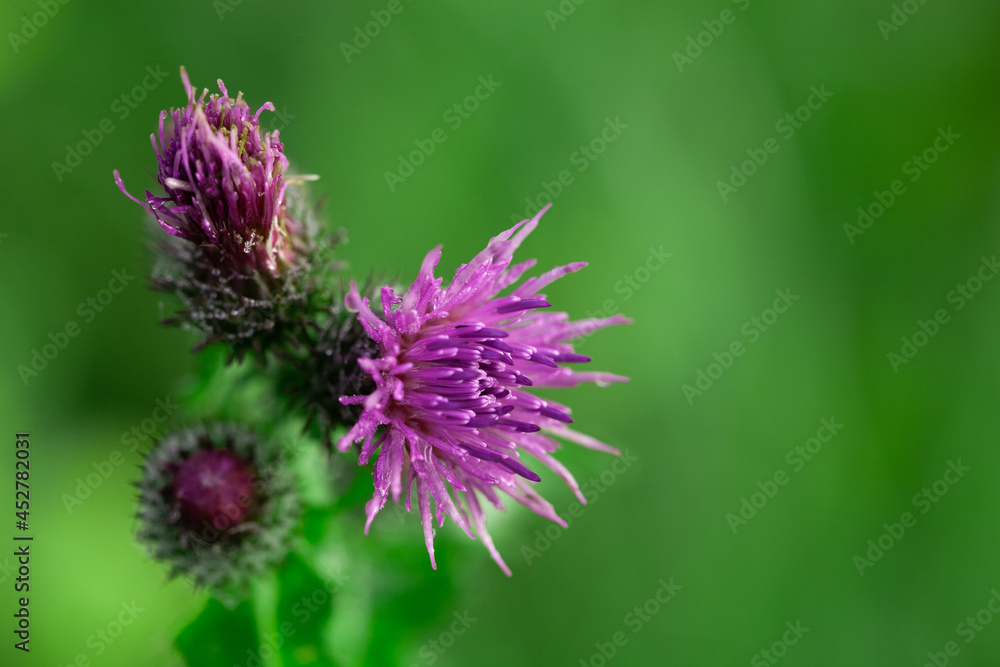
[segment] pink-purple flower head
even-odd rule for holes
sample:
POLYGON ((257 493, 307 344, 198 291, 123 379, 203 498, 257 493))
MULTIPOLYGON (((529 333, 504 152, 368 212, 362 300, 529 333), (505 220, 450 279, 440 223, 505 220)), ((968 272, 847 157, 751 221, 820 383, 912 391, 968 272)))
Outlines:
POLYGON ((115 179, 122 192, 147 209, 167 233, 213 252, 215 263, 240 274, 276 278, 295 261, 296 239, 302 226, 286 213, 286 190, 290 182, 286 173, 289 166, 277 130, 261 135, 259 117, 264 110, 275 110, 269 101, 253 112, 240 94, 234 99, 230 97, 221 79, 217 82, 221 93, 209 95, 206 88, 198 98, 183 67, 181 75, 188 98, 187 106, 169 111, 160 113, 158 133, 150 136, 158 162, 158 180, 166 192, 164 197, 155 196, 147 189, 144 202, 130 196, 116 170, 115 179))
POLYGON ((371 394, 341 397, 341 403, 364 406, 359 420, 337 444, 342 451, 361 441, 361 465, 375 456, 373 497, 367 505, 367 529, 390 495, 396 503, 404 492, 408 512, 415 495, 432 564, 436 567, 433 548, 434 520, 442 527, 447 515, 473 539, 473 527, 503 571, 511 574, 487 533, 481 497, 501 510, 500 490, 542 516, 566 526, 550 504, 538 495, 532 485, 540 480, 520 456, 524 451, 559 475, 582 501, 586 502, 572 474, 551 455, 559 446, 556 437, 617 455, 617 450, 566 426, 572 421, 568 407, 530 394, 529 387, 570 387, 587 381, 604 385, 628 379, 610 373, 577 371, 569 365, 591 361, 588 357, 574 353, 570 340, 605 326, 630 322, 622 316, 571 322, 566 313, 540 310, 551 306, 539 290, 556 280, 587 265, 583 262, 569 264, 528 279, 501 297, 536 262, 532 260, 511 266, 513 254, 547 209, 495 237, 471 262, 460 267, 448 288, 433 273, 441 255, 441 245, 427 255, 411 288, 400 298, 387 286, 381 290, 382 316, 376 315, 353 283, 345 303, 354 310, 381 353, 377 358, 364 357, 358 362, 376 384, 371 394))

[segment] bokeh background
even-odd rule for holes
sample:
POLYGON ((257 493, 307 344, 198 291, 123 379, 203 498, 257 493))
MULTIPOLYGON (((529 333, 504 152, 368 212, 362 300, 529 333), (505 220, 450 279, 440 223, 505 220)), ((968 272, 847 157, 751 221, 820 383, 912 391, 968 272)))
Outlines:
MULTIPOLYGON (((341 255, 359 276, 377 270, 411 279, 427 249, 443 242, 445 276, 537 201, 555 203, 521 251, 545 267, 586 258, 591 266, 548 290, 552 302, 576 317, 619 308, 636 322, 592 335, 581 346, 597 367, 631 376, 631 384, 567 392, 580 429, 627 451, 636 461, 619 475, 607 455, 567 446, 560 457, 581 479, 607 483, 565 532, 518 507, 490 519, 495 539, 515 572, 510 580, 450 523, 438 532, 439 570, 430 571, 415 518, 386 513, 364 539, 360 499, 345 507, 332 559, 341 574, 323 636, 341 665, 924 665, 995 665, 1000 659, 1000 621, 987 605, 1000 586, 997 397, 1000 288, 992 263, 1000 248, 999 6, 990 2, 607 2, 293 2, 7 2, 0 7, 0 114, 3 120, 0 238, 0 415, 4 441, 0 485, 13 536, 14 432, 32 436, 32 649, 29 657, 11 648, 14 575, 10 558, 1 556, 2 664, 179 665, 173 638, 204 608, 207 598, 166 577, 132 542, 134 491, 140 457, 121 443, 122 433, 150 418, 160 398, 192 407, 213 359, 190 355, 191 337, 156 324, 173 303, 145 288, 150 233, 139 208, 117 192, 111 170, 118 168, 134 194, 154 185, 150 136, 160 109, 184 103, 179 66, 202 88, 221 78, 255 106, 271 99, 279 111, 264 122, 280 132, 296 171, 322 176, 310 189, 329 225, 351 232, 341 255), (72 320, 81 332, 27 384, 16 370, 72 320), (409 176, 390 185, 385 176, 439 127, 447 138, 409 176), (117 450, 126 458, 81 504, 67 507, 65 497, 117 450), (79 308, 123 269, 137 278, 90 319, 79 308), (125 604, 142 610, 113 642, 101 639, 125 604), (824 419, 843 426, 824 444, 813 442, 824 419), (92 149, 68 170, 67 150, 86 140, 92 149), (780 289, 795 298, 784 313, 769 312, 780 289), (680 586, 668 603, 651 602, 664 583, 680 586), (472 102, 481 77, 498 85, 472 102), (457 125, 454 104, 474 106, 457 125), (856 230, 859 206, 874 215, 856 230)), ((571 510, 571 493, 549 474, 537 486, 561 513, 571 510)), ((325 664, 306 646, 283 664, 325 664)), ((201 410, 226 412, 224 393, 198 401, 201 410)), ((255 664, 248 655, 203 664, 255 664)), ((193 640, 213 656, 211 635, 193 640)))

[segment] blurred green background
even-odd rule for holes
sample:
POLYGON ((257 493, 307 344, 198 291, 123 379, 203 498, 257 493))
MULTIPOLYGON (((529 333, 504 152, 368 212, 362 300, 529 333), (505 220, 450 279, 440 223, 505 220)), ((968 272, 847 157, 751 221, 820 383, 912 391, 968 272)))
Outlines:
MULTIPOLYGON (((121 444, 122 433, 150 418, 160 398, 180 402, 198 381, 191 337, 156 324, 173 303, 145 289, 149 235, 140 209, 120 195, 111 178, 116 167, 134 194, 155 184, 150 139, 160 109, 185 102, 177 68, 183 64, 199 89, 221 79, 255 106, 272 99, 279 113, 268 115, 297 171, 322 176, 309 192, 325 200, 324 219, 351 232, 341 254, 361 276, 376 268, 411 280, 426 250, 444 242, 444 276, 526 212, 526 198, 556 203, 519 255, 539 258, 539 269, 586 258, 591 266, 547 290, 554 305, 576 317, 618 308, 636 321, 589 337, 581 346, 598 368, 631 376, 631 384, 564 392, 581 430, 628 451, 637 461, 619 475, 607 455, 567 446, 560 457, 579 478, 614 481, 549 543, 545 521, 518 507, 490 519, 498 547, 515 571, 510 580, 450 522, 438 532, 439 570, 430 571, 415 518, 386 512, 364 539, 360 505, 348 511, 335 560, 347 582, 336 594, 328 638, 343 665, 925 665, 996 665, 1000 659, 1000 621, 987 606, 1000 583, 997 399, 1000 287, 990 267, 1000 248, 1000 128, 997 124, 1000 6, 990 2, 607 2, 349 2, 5 2, 0 10, 0 113, 3 119, 0 335, 0 422, 5 440, 0 489, 13 533, 14 432, 32 436, 32 641, 30 658, 12 649, 13 558, 0 556, 1 664, 176 665, 173 638, 206 604, 185 582, 171 582, 131 541, 138 455, 121 444), (17 369, 72 320, 81 330, 38 376, 24 382, 17 369), (70 512, 63 499, 118 449, 127 460, 70 512), (401 183, 385 176, 440 127, 446 139, 401 183), (137 277, 100 312, 78 309, 123 269, 137 277), (99 637, 132 601, 143 610, 113 643, 99 637), (825 418, 843 426, 824 444, 812 442, 825 418), (666 604, 650 601, 670 578, 680 588, 666 604), (777 290, 789 290, 791 307, 771 313, 777 290), (67 151, 82 142, 93 144, 77 165, 67 151), (480 77, 500 84, 474 101, 480 77), (856 229, 860 206, 873 217, 856 229)), ((569 512, 573 496, 549 474, 537 487, 561 512, 569 512)))

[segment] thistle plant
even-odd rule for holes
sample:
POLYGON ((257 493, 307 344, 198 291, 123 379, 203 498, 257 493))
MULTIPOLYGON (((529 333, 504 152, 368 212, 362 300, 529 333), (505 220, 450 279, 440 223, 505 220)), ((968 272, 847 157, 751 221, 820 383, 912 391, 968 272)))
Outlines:
MULTIPOLYGON (((428 252, 408 289, 348 281, 332 253, 344 234, 325 232, 299 187, 313 176, 292 176, 278 131, 261 132, 260 115, 274 108, 269 101, 253 111, 240 92, 233 99, 220 79, 218 94, 198 93, 181 69, 187 105, 160 113, 158 130, 151 136, 162 194, 129 195, 117 170, 113 173, 118 188, 156 220, 159 239, 152 288, 176 294, 182 306, 166 322, 197 334, 196 353, 209 345, 225 349, 229 363, 251 355, 257 364, 223 364, 214 374, 243 373, 226 391, 227 419, 170 433, 148 454, 138 486, 138 539, 167 570, 234 608, 268 578, 276 576, 282 591, 320 580, 319 561, 336 533, 356 562, 379 557, 376 538, 345 539, 348 530, 365 534, 389 500, 420 516, 426 552, 436 570, 434 535, 449 517, 468 537, 481 540, 502 572, 512 575, 486 527, 486 505, 503 510, 503 495, 562 526, 566 524, 539 492, 538 465, 550 469, 585 503, 573 474, 553 456, 564 441, 614 455, 618 450, 575 429, 569 406, 535 394, 534 388, 565 388, 587 383, 608 386, 628 379, 608 372, 582 370, 591 359, 574 351, 574 339, 629 320, 623 316, 575 321, 553 307, 542 290, 587 264, 574 262, 525 279, 535 260, 513 264, 513 257, 548 208, 492 238, 486 248, 458 269, 447 287, 435 273, 442 246, 428 252), (306 462, 285 456, 275 443, 291 428, 302 431, 318 457, 306 462), (358 473, 349 487, 334 487, 331 458, 354 449, 359 468, 335 458, 358 473), (248 399, 250 378, 268 390, 248 399)), ((211 605, 192 627, 216 637, 217 612, 211 605)), ((321 628, 312 628, 306 655, 319 654, 321 628)), ((289 652, 285 665, 299 660, 289 652)))

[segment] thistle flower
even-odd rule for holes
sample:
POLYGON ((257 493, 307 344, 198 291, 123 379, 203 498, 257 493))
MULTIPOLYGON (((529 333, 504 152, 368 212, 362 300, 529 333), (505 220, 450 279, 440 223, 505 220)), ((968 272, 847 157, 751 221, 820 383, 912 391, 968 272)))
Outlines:
POLYGON ((166 197, 157 197, 147 190, 144 203, 128 193, 116 170, 115 179, 122 192, 147 209, 167 233, 207 249, 220 264, 226 264, 237 273, 245 275, 255 274, 275 278, 295 263, 296 245, 301 224, 287 216, 285 196, 288 183, 285 171, 290 167, 277 131, 260 136, 259 117, 264 110, 274 111, 273 103, 267 101, 254 114, 239 93, 236 99, 230 97, 221 79, 217 82, 222 95, 212 94, 206 101, 207 89, 197 98, 185 70, 181 67, 181 76, 188 98, 187 107, 170 110, 171 127, 165 128, 168 111, 161 111, 159 122, 159 146, 155 133, 151 138, 158 162, 158 180, 166 192, 166 197))
POLYGON ((206 587, 223 596, 241 596, 249 578, 280 562, 288 550, 289 537, 297 518, 298 506, 290 475, 277 452, 244 428, 223 424, 216 424, 171 433, 148 454, 138 486, 140 493, 137 517, 140 522, 138 539, 146 544, 151 556, 170 565, 170 577, 188 576, 197 587, 206 587))
POLYGON ((539 291, 552 282, 587 265, 583 261, 559 267, 525 281, 504 296, 499 296, 535 264, 534 260, 511 266, 513 254, 547 209, 494 238, 470 263, 460 266, 447 289, 432 274, 441 256, 440 245, 428 254, 410 290, 400 298, 387 286, 381 290, 382 317, 376 315, 353 283, 345 301, 356 313, 381 354, 358 360, 376 386, 370 394, 341 397, 343 404, 364 406, 359 420, 337 444, 342 451, 361 441, 360 465, 377 456, 374 468, 374 495, 367 505, 366 532, 390 495, 398 503, 405 485, 407 511, 415 494, 431 563, 434 568, 433 520, 442 526, 447 515, 473 539, 473 527, 501 569, 511 575, 487 531, 480 497, 503 510, 498 490, 559 525, 567 525, 531 485, 541 479, 519 457, 525 451, 560 476, 584 504, 585 499, 572 475, 551 454, 560 446, 552 436, 616 455, 617 450, 566 426, 571 420, 568 407, 531 395, 529 387, 570 387, 587 381, 605 385, 628 378, 601 372, 579 372, 565 365, 590 361, 588 357, 574 353, 569 341, 603 326, 630 322, 622 316, 571 322, 565 313, 539 311, 551 305, 539 291))
POLYGON ((217 81, 221 94, 196 93, 183 67, 180 73, 188 98, 187 106, 160 112, 158 134, 150 135, 158 163, 157 179, 166 192, 162 198, 147 190, 143 202, 129 194, 117 170, 113 173, 119 189, 153 216, 174 242, 161 244, 165 256, 173 260, 154 277, 154 288, 178 293, 185 307, 169 324, 179 324, 203 334, 202 345, 218 340, 229 343, 239 357, 248 346, 261 351, 267 338, 279 333, 289 311, 302 308, 312 290, 307 277, 314 256, 314 230, 302 207, 295 202, 289 186, 317 177, 287 175, 289 165, 278 130, 261 134, 260 114, 275 107, 269 101, 253 112, 240 93, 233 100, 221 80, 217 81))

